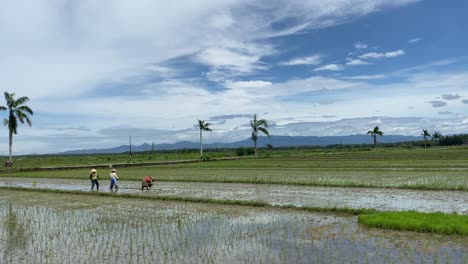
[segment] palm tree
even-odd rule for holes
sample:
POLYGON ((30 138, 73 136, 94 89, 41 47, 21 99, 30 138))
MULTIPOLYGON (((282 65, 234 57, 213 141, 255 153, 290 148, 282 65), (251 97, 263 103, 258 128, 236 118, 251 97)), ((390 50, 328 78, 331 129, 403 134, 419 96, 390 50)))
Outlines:
POLYGON ((372 136, 373 137, 374 145, 374 151, 376 148, 377 144, 377 140, 376 136, 379 135, 379 136, 383 136, 384 132, 379 130, 379 126, 375 126, 373 130, 368 131, 367 134, 372 136))
POLYGON ((440 132, 436 131, 432 134, 432 136, 431 140, 433 141, 435 140, 437 144, 442 136, 440 132))
POLYGON ((204 121, 205 120, 199 120, 198 118, 198 125, 200 132, 200 157, 204 156, 203 155, 203 150, 202 135, 202 131, 213 131, 208 127, 212 124, 204 121))
POLYGON ((18 121, 24 125, 25 120, 30 127, 32 125, 28 115, 33 115, 33 111, 25 104, 29 101, 29 97, 21 97, 15 100, 15 93, 4 92, 4 96, 7 104, 7 109, 9 113, 8 119, 4 118, 4 125, 7 125, 9 130, 9 162, 12 163, 12 154, 13 134, 17 134, 18 121))
POLYGON ((429 132, 428 131, 428 130, 423 129, 423 133, 421 135, 423 136, 424 140, 424 147, 426 150, 427 146, 427 138, 431 136, 429 132))
POLYGON ((252 137, 251 137, 254 142, 255 157, 256 155, 257 157, 257 141, 259 137, 259 131, 270 137, 268 130, 266 129, 268 126, 267 121, 263 119, 257 120, 257 117, 255 113, 254 118, 254 119, 250 121, 250 124, 252 128, 252 137))

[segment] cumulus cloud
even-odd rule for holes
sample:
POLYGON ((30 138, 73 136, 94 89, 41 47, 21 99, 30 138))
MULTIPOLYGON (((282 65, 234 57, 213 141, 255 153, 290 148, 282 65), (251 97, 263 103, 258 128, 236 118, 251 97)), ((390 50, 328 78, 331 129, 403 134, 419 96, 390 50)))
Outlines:
POLYGON ((315 68, 314 71, 340 71, 344 69, 344 66, 339 64, 328 64, 320 67, 315 68))
POLYGON ((301 65, 317 65, 321 63, 321 59, 320 55, 312 55, 314 56, 310 56, 301 58, 295 58, 285 62, 281 62, 278 64, 286 66, 301 65))
POLYGON ((468 104, 468 99, 463 99, 462 102, 464 104, 468 104))
POLYGON ((367 53, 364 54, 359 56, 359 58, 364 59, 381 59, 392 58, 404 55, 406 51, 402 50, 397 50, 395 51, 394 51, 382 53, 373 52, 367 53))

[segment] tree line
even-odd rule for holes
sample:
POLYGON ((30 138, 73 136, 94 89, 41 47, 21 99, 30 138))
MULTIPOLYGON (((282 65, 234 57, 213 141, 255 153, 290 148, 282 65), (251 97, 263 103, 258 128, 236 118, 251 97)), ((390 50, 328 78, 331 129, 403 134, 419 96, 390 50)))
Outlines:
MULTIPOLYGON (((448 136, 443 136, 440 132, 436 131, 431 134, 428 130, 424 129, 423 128, 421 136, 423 137, 423 145, 425 149, 429 146, 434 144, 447 146, 450 145, 455 145, 468 144, 468 135, 464 134, 448 136)), ((255 113, 253 120, 250 120, 250 125, 252 129, 252 133, 251 138, 253 141, 254 147, 253 149, 254 153, 249 153, 248 149, 240 148, 238 150, 238 155, 251 154, 255 154, 257 157, 257 141, 259 137, 259 133, 261 132, 270 137, 269 133, 267 129, 268 125, 266 120, 262 119, 257 120, 257 116, 255 113)), ((203 148, 202 131, 213 131, 208 127, 212 124, 207 122, 203 120, 198 119, 198 127, 200 131, 200 157, 204 156, 203 155, 203 148)), ((373 138, 373 143, 374 151, 377 147, 378 141, 377 136, 383 137, 384 132, 380 130, 379 126, 375 126, 373 129, 368 131, 367 134, 373 138)), ((421 144, 418 142, 405 142, 401 143, 390 144, 392 145, 408 145, 421 144)), ((268 149, 273 147, 269 144, 268 149)))

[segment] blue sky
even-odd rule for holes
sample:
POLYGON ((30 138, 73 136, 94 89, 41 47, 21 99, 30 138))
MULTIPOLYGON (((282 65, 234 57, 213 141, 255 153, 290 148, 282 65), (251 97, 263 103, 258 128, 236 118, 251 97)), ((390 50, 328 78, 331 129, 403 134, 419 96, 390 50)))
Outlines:
MULTIPOLYGON (((205 142, 229 142, 248 138, 250 134, 248 124, 254 113, 269 121, 271 135, 309 135, 318 136, 363 134, 377 124, 387 134, 420 135, 423 129, 449 134, 468 132, 468 67, 467 1, 405 0, 368 0, 248 1, 236 0, 172 1, 168 3, 146 0, 96 1, 92 0, 72 1, 63 0, 13 1, 0 1, 0 87, 19 96, 30 96, 30 107, 35 111, 32 128, 22 126, 14 140, 14 153, 50 153, 82 148, 104 148, 128 143, 128 136, 132 136, 134 144, 149 143, 169 143, 184 140, 198 141, 198 131, 194 126, 199 118, 211 122, 213 131, 205 136, 205 142)), ((0 141, 0 154, 7 154, 7 131, 4 126, 0 130, 5 136, 0 141)))

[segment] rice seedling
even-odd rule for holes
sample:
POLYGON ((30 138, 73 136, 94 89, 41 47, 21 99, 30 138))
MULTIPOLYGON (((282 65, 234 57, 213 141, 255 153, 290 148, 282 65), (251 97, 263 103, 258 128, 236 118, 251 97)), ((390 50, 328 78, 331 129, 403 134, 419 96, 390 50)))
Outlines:
POLYGON ((5 225, 0 225, 0 239, 15 239, 23 241, 24 249, 16 248, 1 254, 3 260, 20 263, 20 258, 26 262, 80 262, 127 263, 132 262, 217 263, 221 262, 266 263, 278 262, 295 263, 332 261, 336 263, 351 262, 361 263, 364 258, 370 263, 393 262, 417 262, 423 258, 431 262, 436 258, 441 262, 461 262, 468 253, 466 237, 415 235, 407 236, 400 233, 385 232, 359 227, 355 216, 308 212, 303 210, 283 209, 272 207, 259 207, 197 203, 183 203, 171 201, 155 201, 151 203, 144 199, 130 199, 117 196, 94 196, 84 201, 88 206, 81 206, 83 195, 37 192, 36 193, 0 190, 0 217, 4 218, 9 214, 8 204, 12 204, 12 211, 16 216, 16 227, 24 227, 24 238, 10 236, 5 225), (32 254, 23 255, 24 250, 32 254))
POLYGON ((365 214, 359 215, 358 220, 359 223, 365 226, 386 229, 402 230, 429 233, 436 233, 450 235, 468 235, 468 216, 466 215, 435 213, 407 212, 378 212, 380 213, 365 214))

